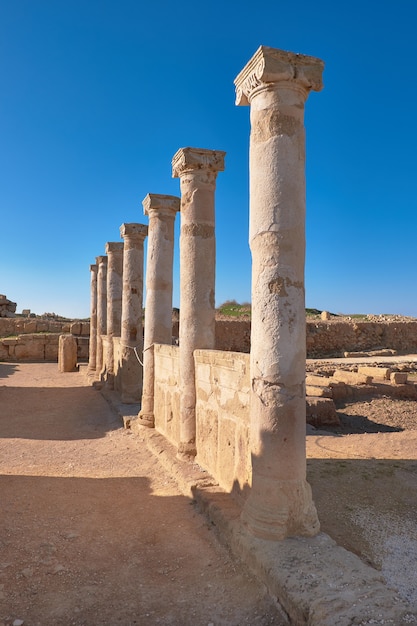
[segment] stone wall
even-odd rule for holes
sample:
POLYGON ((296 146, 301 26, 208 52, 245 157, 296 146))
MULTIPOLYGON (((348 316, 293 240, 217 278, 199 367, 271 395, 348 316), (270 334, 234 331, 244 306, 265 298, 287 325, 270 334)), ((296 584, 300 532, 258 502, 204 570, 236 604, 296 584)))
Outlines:
POLYGON ((69 333, 75 336, 77 341, 77 360, 84 360, 88 359, 89 339, 89 323, 81 322, 60 322, 56 321, 18 318, 0 318, 0 361, 58 361, 59 334, 64 333, 69 333))
POLYGON ((227 352, 198 350, 194 353, 196 370, 196 407, 197 455, 196 462, 218 480, 221 487, 240 496, 250 484, 251 470, 251 461, 249 443, 249 408, 250 394, 249 355, 235 352, 227 352))
POLYGON ((313 322, 307 321, 307 357, 312 358, 334 356, 341 357, 345 351, 364 351, 382 348, 391 349, 404 353, 417 353, 417 321, 385 322, 353 321, 340 322, 336 321, 329 322, 321 321, 313 322))
MULTIPOLYGON (((391 349, 404 353, 417 353, 417 321, 386 321, 380 322, 345 320, 347 321, 306 321, 306 345, 308 358, 333 357, 342 357, 344 352, 363 351, 384 348, 391 349)), ((249 353, 251 325, 250 321, 224 321, 216 320, 216 349, 249 353)))
POLYGON ((175 346, 155 344, 154 349, 155 376, 154 391, 154 402, 155 428, 160 432, 173 444, 177 446, 180 440, 179 405, 180 400, 179 381, 179 348, 175 346))

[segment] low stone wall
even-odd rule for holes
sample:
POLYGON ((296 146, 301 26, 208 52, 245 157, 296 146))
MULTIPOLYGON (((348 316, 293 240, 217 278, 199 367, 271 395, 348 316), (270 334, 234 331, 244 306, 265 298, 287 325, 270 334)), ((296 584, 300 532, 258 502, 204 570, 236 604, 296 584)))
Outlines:
POLYGON ((66 322, 46 319, 22 318, 17 317, 15 318, 0 318, 0 337, 6 337, 24 334, 47 333, 70 333, 74 335, 85 336, 89 336, 90 332, 90 326, 89 322, 73 321, 66 322))
POLYGON ((169 440, 173 444, 177 446, 180 441, 179 409, 180 405, 179 376, 179 348, 175 346, 155 344, 154 349, 155 376, 154 393, 154 404, 155 428, 169 440))
POLYGON ((77 343, 77 360, 88 360, 90 326, 88 322, 63 322, 38 319, 12 318, 1 318, 0 323, 0 361, 58 361, 59 334, 69 333, 75 336, 77 343))
POLYGON ((317 358, 330 356, 341 357, 345 351, 363 351, 381 348, 393 349, 399 352, 412 354, 417 352, 417 321, 389 322, 349 321, 343 322, 336 321, 326 322, 322 321, 314 322, 307 321, 307 358, 317 358))
POLYGON ((218 480, 221 487, 241 497, 251 482, 251 460, 249 442, 249 414, 250 390, 249 355, 244 353, 198 350, 194 354, 196 370, 196 439, 197 455, 196 462, 218 480))
MULTIPOLYGON (((376 322, 368 321, 339 321, 306 321, 306 346, 308 358, 332 357, 342 357, 345 351, 363 351, 381 348, 393 349, 401 353, 417 353, 417 321, 376 322)), ((248 320, 224 321, 216 320, 216 349, 249 353, 251 324, 248 320)))
MULTIPOLYGON (((38 362, 47 361, 58 362, 58 354, 59 338, 60 334, 56 333, 45 334, 40 333, 36 334, 26 334, 15 337, 4 338, 0 338, 0 361, 11 361, 15 362, 24 361, 33 361, 38 362)), ((87 337, 79 337, 75 337, 77 344, 77 360, 88 360, 89 341, 87 337)))

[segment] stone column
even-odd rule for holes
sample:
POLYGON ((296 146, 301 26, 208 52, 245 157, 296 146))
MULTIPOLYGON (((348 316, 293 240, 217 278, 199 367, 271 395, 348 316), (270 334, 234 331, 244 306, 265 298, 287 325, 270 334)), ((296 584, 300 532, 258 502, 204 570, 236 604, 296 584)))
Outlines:
POLYGON ((90 265, 91 279, 90 312, 90 329, 89 352, 89 363, 88 368, 89 372, 95 372, 96 368, 97 335, 97 274, 98 268, 96 264, 90 265))
POLYGON ((193 354, 195 349, 215 349, 215 226, 214 196, 217 173, 224 170, 224 162, 225 152, 192 148, 182 148, 173 156, 173 177, 180 177, 181 197, 180 266, 180 329, 179 333, 180 355, 180 441, 178 449, 178 457, 187 460, 194 458, 196 451, 195 439, 196 433, 195 406, 196 400, 194 359, 193 354))
POLYGON ((322 90, 323 61, 315 58, 261 46, 235 80, 238 106, 250 104, 251 127, 250 142, 250 245, 252 257, 251 403, 252 488, 242 514, 242 520, 252 534, 268 539, 281 539, 293 535, 315 535, 319 530, 319 524, 309 485, 306 480, 305 434, 306 430, 305 365, 306 358, 304 273, 305 251, 305 153, 304 106, 310 90, 322 90))
POLYGON ((143 356, 144 372, 141 410, 136 421, 141 424, 150 427, 154 427, 154 360, 153 343, 172 344, 172 306, 173 272, 174 228, 175 215, 180 208, 180 199, 176 197, 167 195, 148 194, 143 202, 144 212, 149 218, 149 231, 147 251, 145 322, 144 329, 144 349, 143 356))
POLYGON ((96 360, 96 375, 100 376, 103 365, 103 345, 102 336, 106 335, 107 329, 107 256, 98 256, 96 259, 98 269, 97 280, 97 337, 96 360))
POLYGON ((136 403, 140 401, 142 393, 142 382, 143 370, 142 366, 143 338, 142 310, 143 290, 143 271, 144 241, 148 231, 148 227, 142 224, 126 223, 120 227, 120 233, 124 241, 123 264, 123 282, 122 305, 121 332, 120 388, 122 401, 126 403, 136 403))
POLYGON ((121 333, 122 297, 123 254, 123 250, 124 246, 123 242, 107 242, 105 249, 108 258, 107 275, 107 337, 106 348, 104 356, 106 371, 107 385, 112 389, 114 385, 114 360, 113 337, 120 337, 121 333))

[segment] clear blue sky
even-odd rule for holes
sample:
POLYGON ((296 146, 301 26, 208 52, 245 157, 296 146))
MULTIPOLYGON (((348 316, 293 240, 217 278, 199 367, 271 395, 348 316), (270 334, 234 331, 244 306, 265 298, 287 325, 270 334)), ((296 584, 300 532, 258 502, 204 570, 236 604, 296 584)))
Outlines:
MULTIPOLYGON (((0 215, 1 219, 0 292, 17 303, 17 311, 28 308, 37 313, 52 312, 73 317, 88 317, 90 302, 90 264, 103 253, 106 241, 119 241, 119 226, 124 222, 146 222, 141 203, 148 192, 179 195, 179 180, 171 178, 171 158, 181 146, 226 150, 226 170, 219 174, 216 194, 217 304, 233 298, 241 302, 250 300, 250 255, 248 245, 248 167, 249 107, 235 107, 233 80, 261 44, 319 57, 325 61, 324 91, 311 94, 306 105, 307 160, 307 226, 306 305, 335 312, 394 313, 417 316, 416 268, 417 182, 417 77, 417 3, 413 0, 285 1, 214 0, 207 2, 160 0, 0 0, 0 215)), ((179 306, 178 252, 176 248, 174 306, 179 306)))

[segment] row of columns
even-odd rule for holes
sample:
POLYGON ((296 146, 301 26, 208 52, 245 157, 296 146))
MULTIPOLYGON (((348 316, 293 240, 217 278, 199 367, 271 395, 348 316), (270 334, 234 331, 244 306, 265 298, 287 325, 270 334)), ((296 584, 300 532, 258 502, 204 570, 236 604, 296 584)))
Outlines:
MULTIPOLYGON (((250 161, 250 226, 249 239, 252 258, 252 295, 250 440, 252 461, 252 486, 242 513, 242 522, 252 534, 269 539, 281 539, 290 535, 315 535, 320 527, 306 476, 305 435, 305 304, 304 289, 305 235, 305 160, 304 105, 310 91, 322 89, 323 62, 315 58, 261 46, 235 80, 237 104, 251 106, 250 161)), ((144 339, 144 371, 142 405, 138 420, 142 425, 154 426, 153 384, 154 378, 153 343, 171 343, 173 233, 175 214, 181 208, 180 250, 180 439, 178 454, 181 459, 195 459, 196 445, 194 349, 215 349, 215 274, 214 195, 217 174, 224 169, 224 152, 183 147, 173 158, 173 176, 180 178, 181 198, 149 194, 142 203, 149 218, 147 272, 147 296, 144 339)), ((142 368, 131 359, 133 349, 140 350, 141 338, 136 322, 141 306, 143 275, 143 243, 147 229, 144 225, 125 224, 120 231, 124 239, 121 329, 122 366, 131 370, 137 387, 142 368)), ((105 257, 97 257, 97 265, 92 266, 91 329, 106 334, 105 324, 112 314, 104 305, 106 289, 108 299, 111 285, 105 278, 105 257)), ((91 367, 101 371, 103 357, 97 340, 89 354, 91 367)), ((135 400, 134 389, 126 389, 125 398, 135 400)), ((114 320, 108 334, 117 330, 114 320)))

